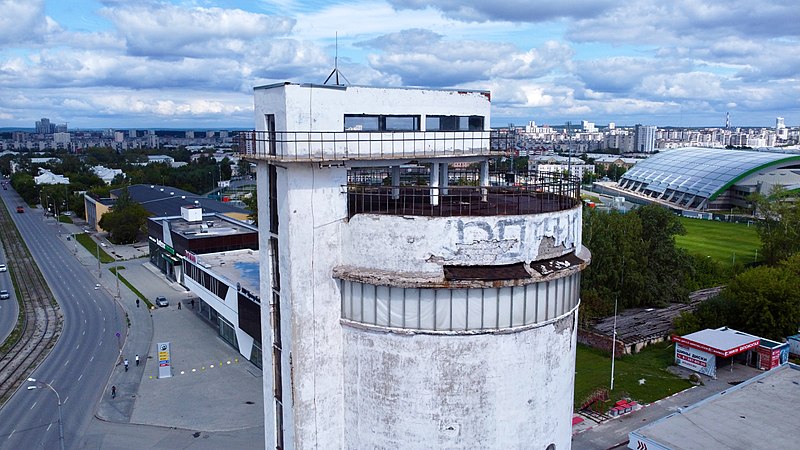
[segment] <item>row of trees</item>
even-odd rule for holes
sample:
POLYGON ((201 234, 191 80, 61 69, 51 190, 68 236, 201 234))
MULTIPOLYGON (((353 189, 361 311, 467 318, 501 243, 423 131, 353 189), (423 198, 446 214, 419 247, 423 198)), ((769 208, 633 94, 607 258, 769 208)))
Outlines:
POLYGON ((615 300, 620 309, 644 306, 663 306, 671 302, 687 301, 690 288, 696 285, 694 259, 684 250, 675 245, 675 235, 686 233, 679 219, 667 209, 654 205, 648 205, 637 209, 627 214, 599 212, 593 209, 586 209, 584 213, 583 244, 592 251, 592 264, 582 273, 582 321, 613 314, 615 300))

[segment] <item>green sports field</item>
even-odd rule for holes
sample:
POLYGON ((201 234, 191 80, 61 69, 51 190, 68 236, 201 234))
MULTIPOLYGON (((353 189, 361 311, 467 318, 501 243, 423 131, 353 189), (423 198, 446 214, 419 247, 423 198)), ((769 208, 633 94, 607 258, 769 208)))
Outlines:
POLYGON ((751 263, 755 261, 761 244, 755 225, 751 225, 696 219, 681 217, 680 219, 688 234, 681 236, 676 236, 676 242, 679 247, 687 249, 689 252, 709 256, 726 266, 732 266, 735 258, 737 263, 751 263))

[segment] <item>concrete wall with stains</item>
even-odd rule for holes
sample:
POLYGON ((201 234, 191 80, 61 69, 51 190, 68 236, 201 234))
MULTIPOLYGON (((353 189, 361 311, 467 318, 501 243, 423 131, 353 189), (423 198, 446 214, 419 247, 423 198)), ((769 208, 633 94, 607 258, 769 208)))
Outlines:
POLYGON ((532 215, 472 217, 426 217, 359 214, 353 217, 343 229, 342 264, 377 271, 413 273, 441 275, 443 265, 496 265, 535 261, 555 257, 580 249, 582 218, 580 206, 569 210, 532 215))
POLYGON ((577 309, 549 323, 512 333, 470 335, 446 334, 402 334, 383 332, 377 328, 344 327, 344 448, 397 449, 424 449, 437 448, 460 449, 490 448, 505 449, 544 449, 553 442, 557 449, 570 449, 577 319, 577 309))
POLYGON ((286 448, 337 448, 342 438, 342 337, 339 319, 341 311, 338 282, 331 277, 332 268, 339 260, 339 241, 341 221, 346 214, 346 204, 342 201, 330 201, 339 197, 340 187, 346 181, 346 170, 342 168, 319 168, 314 165, 294 164, 285 169, 278 169, 279 189, 278 203, 279 217, 279 243, 283 348, 284 427, 293 431, 293 442, 287 442, 286 448))

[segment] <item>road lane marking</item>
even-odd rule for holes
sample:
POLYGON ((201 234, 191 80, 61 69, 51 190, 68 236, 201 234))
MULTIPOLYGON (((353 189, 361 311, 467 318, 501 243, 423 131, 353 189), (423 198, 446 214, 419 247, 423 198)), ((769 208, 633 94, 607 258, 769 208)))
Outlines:
POLYGON ((64 405, 65 405, 69 399, 69 397, 66 397, 63 403, 61 404, 64 405))
POLYGON ((31 411, 35 406, 36 406, 37 402, 34 402, 30 408, 31 411))
POLYGON ((48 426, 46 430, 47 431, 49 431, 52 426, 52 421, 48 426))
POLYGON ((92 356, 89 361, 90 362, 92 362, 94 358, 94 356, 92 356))
POLYGON ((69 360, 68 360, 64 363, 64 367, 65 365, 66 367, 69 362, 69 360))
POLYGON ((77 381, 80 381, 82 378, 83 374, 82 374, 78 377, 77 381))
POLYGON ((80 348, 80 344, 79 343, 76 347, 76 351, 77 350, 80 348))

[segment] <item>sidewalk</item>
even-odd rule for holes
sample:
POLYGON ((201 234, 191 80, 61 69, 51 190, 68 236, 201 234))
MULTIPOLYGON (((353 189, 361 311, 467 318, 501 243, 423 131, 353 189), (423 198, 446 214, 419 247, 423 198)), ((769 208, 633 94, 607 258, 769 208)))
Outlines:
MULTIPOLYGON (((209 432, 243 430, 242 440, 254 439, 254 446, 263 441, 263 401, 261 371, 220 338, 216 330, 196 313, 200 304, 195 301, 195 310, 190 305, 191 293, 177 283, 170 282, 142 255, 143 249, 130 246, 116 246, 101 237, 106 252, 124 260, 102 265, 97 283, 113 297, 119 292, 119 311, 129 319, 128 330, 120 330, 121 357, 111 376, 95 415, 99 420, 123 424, 137 424, 209 432), (120 275, 152 302, 156 296, 165 296, 170 303, 168 307, 149 309, 143 300, 136 306, 137 296, 108 270, 114 266, 121 266, 120 275), (173 377, 158 379, 157 342, 171 342, 173 377), (122 362, 123 357, 129 359, 129 371, 125 371, 122 362), (111 399, 111 386, 116 386, 117 398, 111 399), (137 366, 134 359, 138 353, 141 363, 137 366)), ((82 225, 62 224, 62 241, 72 250, 79 262, 97 275, 97 258, 73 239, 67 240, 68 234, 84 232, 82 225)), ((93 425, 89 427, 94 433, 113 428, 93 425)), ((111 444, 106 437, 104 445, 111 444)))

